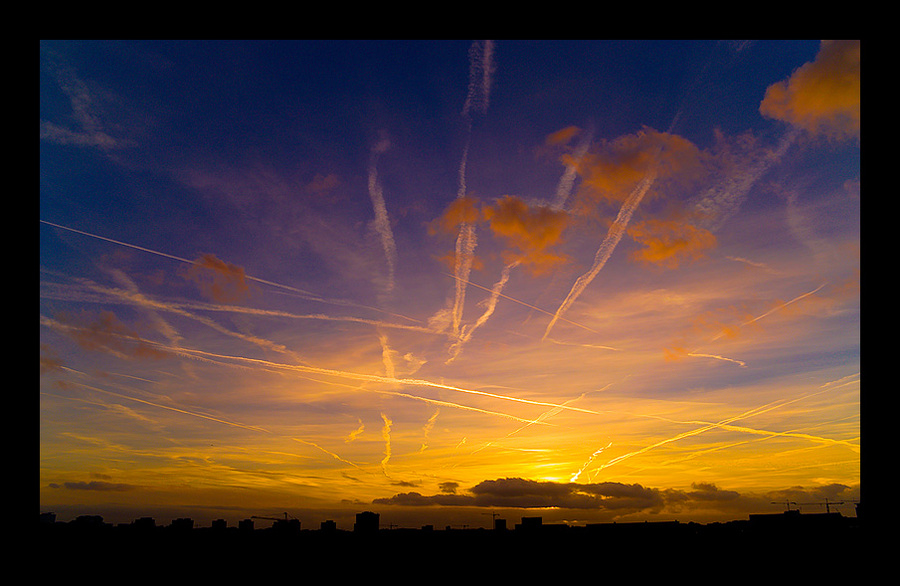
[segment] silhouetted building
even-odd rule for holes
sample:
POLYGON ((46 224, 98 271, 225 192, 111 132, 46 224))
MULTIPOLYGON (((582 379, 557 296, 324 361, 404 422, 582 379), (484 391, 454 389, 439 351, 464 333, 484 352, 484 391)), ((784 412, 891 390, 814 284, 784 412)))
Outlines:
POLYGON ((368 511, 364 511, 356 514, 356 521, 354 524, 354 532, 361 533, 368 533, 377 532, 379 529, 379 524, 380 514, 368 511))
POLYGON ((521 517, 521 524, 516 524, 516 529, 526 531, 534 531, 542 529, 542 517, 521 517))
POLYGON ((47 523, 51 524, 55 523, 56 519, 56 514, 52 512, 45 513, 40 513, 40 523, 47 523))
POLYGON ((299 533, 301 529, 301 521, 298 519, 289 519, 280 519, 275 521, 272 527, 273 530, 280 533, 291 533, 289 534, 299 533))
POLYGON ((193 529, 194 521, 190 518, 178 518, 173 520, 170 526, 173 530, 180 531, 189 531, 193 529))
POLYGON ((507 529, 507 525, 506 520, 501 518, 496 518, 498 519, 494 519, 494 530, 502 531, 507 529))
POLYGON ((254 528, 254 523, 252 519, 244 519, 239 522, 238 527, 240 531, 252 531, 254 528))
POLYGON ((323 531, 332 532, 336 531, 336 522, 332 520, 326 520, 321 522, 320 526, 320 530, 323 531))

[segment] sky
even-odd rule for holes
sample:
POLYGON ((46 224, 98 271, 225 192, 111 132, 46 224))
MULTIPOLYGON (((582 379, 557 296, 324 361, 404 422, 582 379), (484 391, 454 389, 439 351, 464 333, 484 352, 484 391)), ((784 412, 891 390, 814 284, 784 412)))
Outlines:
POLYGON ((725 521, 792 508, 852 515, 860 494, 860 47, 859 41, 779 40, 89 41, 40 42, 40 507, 64 521, 89 513, 119 524, 150 515, 159 522, 293 516, 309 529, 329 518, 346 530, 360 511, 378 511, 383 526, 489 527, 494 517, 574 524, 655 520, 725 521))

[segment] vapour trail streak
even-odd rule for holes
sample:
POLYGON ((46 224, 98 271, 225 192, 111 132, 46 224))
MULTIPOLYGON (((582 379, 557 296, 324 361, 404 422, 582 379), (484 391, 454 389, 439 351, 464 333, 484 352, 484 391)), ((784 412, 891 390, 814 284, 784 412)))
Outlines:
MULTIPOLYGON (((554 316, 553 313, 509 296, 498 291, 497 296, 550 316, 554 316)), ((560 315, 557 319, 586 330, 599 334, 600 332, 582 324, 569 320, 561 316, 560 315)), ((466 281, 467 284, 492 293, 492 290, 471 281, 466 281)), ((444 273, 447 276, 459 280, 457 276, 444 273)))
POLYGON ((91 284, 89 288, 103 294, 103 298, 84 293, 74 294, 68 288, 63 292, 50 293, 42 292, 41 298, 74 301, 86 303, 124 303, 177 313, 189 310, 236 313, 264 317, 274 317, 290 319, 332 321, 357 323, 392 329, 398 329, 436 334, 435 330, 421 326, 399 324, 350 316, 332 316, 324 314, 299 314, 278 310, 271 310, 240 306, 194 302, 188 303, 180 302, 176 303, 159 301, 143 294, 139 295, 116 288, 109 288, 91 284))
POLYGON ((651 170, 640 182, 624 202, 615 220, 609 229, 606 237, 597 252, 591 269, 578 278, 563 302, 548 325, 543 338, 545 340, 558 319, 564 314, 601 270, 609 258, 624 234, 632 215, 655 180, 657 171, 651 170))
MULTIPOLYGON (((692 424, 705 426, 699 431, 685 432, 689 435, 715 428, 721 428, 740 432, 791 436, 833 443, 847 443, 820 437, 752 429, 747 427, 727 425, 733 421, 757 413, 762 407, 717 423, 692 420, 688 421, 680 421, 660 416, 645 414, 630 414, 620 411, 600 411, 547 402, 525 399, 437 383, 422 379, 397 378, 335 370, 303 365, 293 365, 246 357, 222 355, 200 350, 176 347, 145 340, 145 343, 156 346, 174 354, 219 364, 218 360, 230 360, 259 367, 325 375, 334 377, 396 385, 424 386, 525 404, 534 405, 595 415, 609 414, 628 415, 665 421, 678 424, 692 424)), ((42 316, 42 323, 52 326, 59 325, 42 316)), ((527 423, 537 422, 539 420, 529 420, 503 415, 527 423)), ((801 397, 783 404, 788 404, 807 397, 801 397)), ((824 390, 807 396, 812 396, 826 391, 824 390)))
MULTIPOLYGON (((325 299, 305 290, 251 276, 252 275, 244 275, 248 279, 263 284, 287 290, 297 294, 308 300, 337 305, 350 306, 368 309, 414 321, 419 321, 408 317, 391 313, 381 309, 345 300, 335 299, 325 299)), ((39 219, 41 223, 86 236, 144 252, 188 264, 195 264, 195 262, 184 258, 98 235, 39 219)))
POLYGON ((483 409, 447 401, 434 399, 397 391, 389 391, 377 389, 367 388, 361 385, 352 385, 308 377, 301 377, 309 380, 323 384, 336 385, 352 389, 356 391, 362 391, 415 400, 434 405, 447 407, 500 417, 527 424, 532 424, 551 425, 541 421, 532 420, 501 412, 483 409))
POLYGON ((369 171, 368 186, 370 197, 372 201, 375 215, 375 227, 380 236, 388 267, 388 281, 386 287, 388 292, 393 291, 396 259, 396 247, 391 229, 381 186, 378 182, 376 164, 377 156, 388 148, 388 143, 382 140, 373 150, 372 161, 369 171))
MULTIPOLYGON (((612 414, 625 415, 660 420, 677 424, 703 425, 702 432, 716 427, 738 432, 791 436, 819 441, 837 443, 847 443, 819 437, 761 430, 740 426, 727 425, 734 420, 754 414, 754 410, 718 423, 713 423, 693 420, 681 421, 655 415, 627 413, 620 411, 600 411, 547 402, 525 399, 437 383, 422 379, 401 379, 376 375, 370 375, 302 365, 292 365, 246 357, 221 355, 199 350, 174 347, 150 341, 144 340, 147 344, 154 345, 174 354, 219 364, 218 360, 227 359, 258 367, 299 372, 312 373, 349 379, 398 385, 423 386, 509 401, 595 415, 612 414)), ((524 419, 505 414, 487 411, 481 412, 488 413, 518 420, 527 424, 540 423, 540 418, 536 420, 524 419)), ((46 325, 54 326, 54 322, 42 317, 42 322, 46 325)), ((439 404, 462 407, 451 403, 434 403, 439 404)), ((785 404, 806 398, 802 397, 785 404)))
POLYGON ((688 356, 695 357, 702 357, 715 359, 725 361, 732 362, 737 364, 742 367, 746 367, 747 366, 745 362, 735 359, 725 357, 717 355, 692 352, 687 354, 688 356))
POLYGON ((270 431, 259 427, 242 424, 203 414, 161 404, 137 398, 92 386, 77 382, 70 383, 89 390, 140 403, 150 406, 215 422, 248 430, 266 433, 273 433, 270 431))
MULTIPOLYGON (((742 327, 756 322, 792 304, 816 293, 824 287, 828 283, 824 283, 815 289, 806 293, 800 295, 792 299, 773 308, 761 315, 742 323, 742 327)), ((705 357, 738 363, 737 364, 742 367, 747 367, 745 362, 712 354, 697 353, 695 348, 695 350, 686 354, 689 356, 698 357, 705 357)), ((710 339, 708 343, 712 343, 726 334, 726 330, 723 330, 710 339)))
MULTIPOLYGON (((271 431, 257 426, 252 426, 235 422, 161 404, 136 398, 126 395, 80 383, 74 382, 73 384, 80 386, 89 390, 109 395, 121 399, 129 400, 147 405, 153 407, 208 420, 230 426, 269 434, 274 434, 271 431)), ((294 437, 288 437, 292 440, 315 448, 342 462, 362 470, 360 466, 343 458, 336 454, 310 441, 294 437)))
POLYGON ((453 361, 460 353, 464 344, 467 343, 476 330, 485 323, 494 312, 500 292, 505 285, 509 278, 511 270, 519 264, 518 260, 504 267, 501 274, 501 278, 494 286, 488 301, 488 306, 482 314, 474 324, 467 328, 464 327, 457 340, 450 348, 451 356, 447 361, 448 364, 453 361))
MULTIPOLYGON (((468 137, 464 148, 459 170, 459 185, 457 198, 466 197, 466 170, 471 132, 471 113, 473 109, 481 113, 485 112, 489 104, 490 92, 493 70, 493 42, 488 40, 483 43, 473 42, 469 51, 470 66, 468 91, 462 113, 467 127, 468 137)), ((455 295, 451 318, 454 335, 458 335, 465 301, 465 285, 470 274, 476 242, 475 226, 465 221, 460 227, 455 250, 455 274, 458 278, 455 284, 455 295)))
MULTIPOLYGON (((616 457, 597 468, 597 472, 633 456, 641 454, 658 447, 717 428, 761 435, 792 437, 802 439, 807 439, 820 442, 843 445, 858 450, 859 446, 851 442, 791 432, 774 432, 757 430, 741 426, 731 426, 731 422, 748 417, 759 415, 778 408, 827 392, 832 389, 823 388, 823 390, 812 393, 787 401, 775 401, 759 407, 754 408, 743 413, 726 419, 719 422, 706 424, 702 427, 684 432, 673 437, 665 439, 635 451, 616 457)), ((820 388, 827 386, 828 382, 820 388)))

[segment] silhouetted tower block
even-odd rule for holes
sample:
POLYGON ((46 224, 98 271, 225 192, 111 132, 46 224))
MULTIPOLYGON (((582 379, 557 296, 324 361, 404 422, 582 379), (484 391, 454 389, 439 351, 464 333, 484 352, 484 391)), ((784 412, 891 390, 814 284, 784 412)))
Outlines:
POLYGON ((226 520, 222 519, 217 519, 212 522, 211 528, 214 530, 224 530, 227 528, 227 524, 226 520))
POLYGON ((94 515, 81 515, 71 522, 81 528, 101 527, 104 525, 102 516, 94 515))
POLYGON ((252 519, 244 519, 239 522, 238 527, 240 531, 253 531, 254 527, 254 523, 252 519))
POLYGON ((185 532, 189 531, 193 529, 194 521, 190 518, 177 518, 172 521, 171 526, 172 529, 178 532, 185 532))
POLYGON ((524 531, 539 531, 542 527, 542 517, 521 517, 521 523, 516 527, 524 531))
POLYGON ((356 521, 354 524, 354 532, 361 533, 376 533, 379 529, 379 524, 380 514, 368 511, 364 511, 356 514, 356 521))
POLYGON ((327 532, 332 532, 336 531, 336 522, 332 520, 326 520, 321 522, 320 526, 320 530, 327 532))
POLYGON ((141 534, 152 533, 156 528, 156 521, 151 517, 142 517, 135 520, 130 524, 133 530, 141 534))
POLYGON ((507 530, 507 524, 505 519, 500 518, 496 518, 494 521, 494 530, 503 531, 507 530))
POLYGON ((273 524, 272 528, 276 533, 283 534, 296 534, 300 532, 301 528, 301 523, 299 519, 279 519, 273 524))

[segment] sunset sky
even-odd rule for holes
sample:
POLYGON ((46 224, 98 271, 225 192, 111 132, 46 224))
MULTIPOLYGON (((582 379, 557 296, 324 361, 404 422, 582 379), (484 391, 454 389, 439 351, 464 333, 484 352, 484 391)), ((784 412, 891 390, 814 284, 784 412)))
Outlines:
POLYGON ((119 523, 150 515, 163 525, 186 515, 198 523, 290 514, 312 529, 328 518, 347 530, 362 510, 380 512, 382 525, 489 526, 495 513, 515 524, 523 515, 570 523, 675 519, 705 522, 793 508, 823 513, 825 498, 850 517, 860 492, 860 43, 851 41, 444 41, 45 41, 40 43, 40 505, 63 521, 88 513, 119 523))

